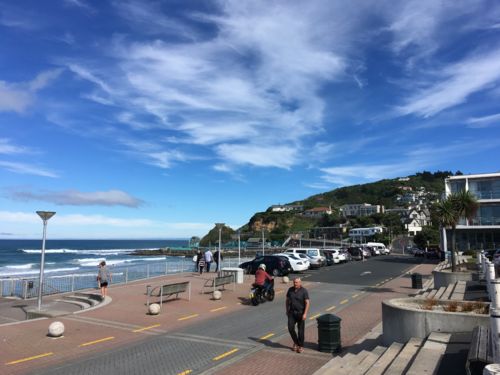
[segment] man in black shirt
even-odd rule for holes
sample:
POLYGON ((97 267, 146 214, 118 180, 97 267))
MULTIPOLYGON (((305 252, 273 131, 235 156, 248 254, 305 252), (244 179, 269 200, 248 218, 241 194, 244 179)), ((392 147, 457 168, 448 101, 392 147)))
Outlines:
POLYGON ((309 310, 310 302, 308 292, 301 284, 301 278, 295 278, 293 282, 294 286, 289 289, 286 296, 286 313, 288 317, 288 329, 294 343, 293 350, 300 354, 303 351, 304 341, 304 335, 305 321, 309 310), (295 324, 298 328, 298 336, 295 330, 295 324))

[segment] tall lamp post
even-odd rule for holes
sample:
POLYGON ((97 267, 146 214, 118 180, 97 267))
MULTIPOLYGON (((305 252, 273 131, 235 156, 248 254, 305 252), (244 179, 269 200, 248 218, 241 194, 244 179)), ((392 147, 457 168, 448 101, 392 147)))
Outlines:
POLYGON ((240 229, 238 229, 238 265, 241 264, 241 236, 240 229))
POLYGON ((265 253, 265 242, 264 231, 264 227, 261 227, 262 233, 262 253, 263 257, 265 253))
POLYGON ((218 256, 217 263, 218 267, 217 271, 220 272, 220 268, 221 262, 220 264, 221 258, 220 260, 221 254, 221 237, 222 229, 225 224, 223 223, 216 223, 216 227, 218 227, 219 233, 219 239, 218 256))
POLYGON ((35 211, 40 217, 43 221, 43 236, 42 245, 41 260, 40 267, 39 284, 38 297, 37 304, 38 310, 41 310, 42 297, 43 289, 43 283, 44 265, 45 251, 46 231, 47 223, 50 218, 56 214, 56 212, 42 211, 35 211))

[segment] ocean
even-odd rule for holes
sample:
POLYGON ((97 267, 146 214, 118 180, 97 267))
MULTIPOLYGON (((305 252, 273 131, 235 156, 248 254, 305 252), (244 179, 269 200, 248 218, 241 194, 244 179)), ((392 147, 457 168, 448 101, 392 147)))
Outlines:
MULTIPOLYGON (((46 243, 44 275, 64 275, 88 273, 95 273, 99 262, 103 260, 111 267, 135 266, 147 264, 151 262, 168 260, 175 262, 178 257, 172 256, 134 256, 129 254, 136 250, 155 250, 161 248, 187 248, 189 239, 183 240, 49 240, 46 243)), ((0 240, 0 278, 31 277, 38 275, 40 270, 41 250, 42 244, 41 240, 0 240)))

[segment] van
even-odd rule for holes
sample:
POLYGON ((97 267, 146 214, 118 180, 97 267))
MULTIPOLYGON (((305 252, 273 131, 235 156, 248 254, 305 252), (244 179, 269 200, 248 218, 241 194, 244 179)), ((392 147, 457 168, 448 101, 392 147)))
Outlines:
POLYGON ((387 248, 386 248, 385 244, 381 243, 373 242, 369 242, 365 245, 376 248, 380 253, 382 255, 391 253, 389 252, 391 251, 387 248))
POLYGON ((320 249, 316 248, 290 248, 285 251, 285 253, 304 254, 311 258, 310 265, 311 268, 319 268, 324 265, 326 261, 325 257, 321 254, 320 249))

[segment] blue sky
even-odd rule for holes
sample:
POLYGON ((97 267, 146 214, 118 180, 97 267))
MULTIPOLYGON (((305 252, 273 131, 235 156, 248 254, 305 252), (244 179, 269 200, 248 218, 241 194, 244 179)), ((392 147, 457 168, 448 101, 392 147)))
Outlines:
POLYGON ((224 222, 235 228, 247 222, 252 214, 274 204, 295 201, 336 187, 407 175, 424 170, 448 170, 475 173, 499 171, 500 141, 500 8, 498 1, 335 1, 204 1, 74 0, 30 1, 19 0, 0 3, 0 238, 40 238, 42 221, 34 213, 37 209, 58 211, 49 223, 48 235, 53 238, 177 238, 204 234, 217 222, 224 222))

